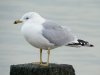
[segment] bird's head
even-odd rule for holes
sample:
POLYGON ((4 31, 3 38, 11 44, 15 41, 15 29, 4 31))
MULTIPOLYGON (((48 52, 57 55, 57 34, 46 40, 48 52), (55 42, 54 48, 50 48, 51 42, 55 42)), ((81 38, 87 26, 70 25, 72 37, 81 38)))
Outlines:
POLYGON ((31 19, 34 20, 38 18, 39 17, 41 16, 37 13, 35 12, 29 12, 25 14, 21 17, 22 18, 15 21, 14 20, 14 24, 23 23, 31 19))

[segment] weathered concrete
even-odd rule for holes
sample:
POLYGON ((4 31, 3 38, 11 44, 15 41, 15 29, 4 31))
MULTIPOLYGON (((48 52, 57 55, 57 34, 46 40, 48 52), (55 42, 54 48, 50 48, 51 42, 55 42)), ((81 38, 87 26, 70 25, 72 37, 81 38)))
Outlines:
POLYGON ((21 64, 15 65, 11 65, 10 70, 10 75, 75 75, 75 72, 72 66, 73 65, 63 64, 58 64, 50 63, 49 66, 42 66, 38 64, 29 63, 27 64, 21 64))

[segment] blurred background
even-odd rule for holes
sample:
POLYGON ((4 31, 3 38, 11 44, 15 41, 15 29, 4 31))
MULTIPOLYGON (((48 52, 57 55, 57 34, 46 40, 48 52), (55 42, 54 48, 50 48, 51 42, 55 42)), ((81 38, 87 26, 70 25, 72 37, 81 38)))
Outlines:
MULTIPOLYGON (((65 47, 65 46, 58 48, 57 48, 51 51, 51 55, 50 62, 52 63, 65 64, 69 64, 73 65, 74 69, 75 69, 76 75, 100 75, 100 32, 100 0, 0 0, 0 74, 3 75, 9 75, 10 67, 10 65, 14 64, 18 64, 29 63, 39 61, 39 49, 33 47, 25 41, 24 37, 23 36, 20 31, 21 25, 22 24, 16 25, 14 25, 13 22, 17 19, 21 18, 22 15, 27 12, 34 11, 40 13, 40 15, 46 18, 46 19, 50 19, 53 20, 60 25, 65 25, 69 26, 78 37, 82 39, 87 40, 96 46, 92 48, 85 47, 77 48, 65 47)), ((46 51, 44 51, 43 61, 44 60, 45 62, 46 58, 46 51)))

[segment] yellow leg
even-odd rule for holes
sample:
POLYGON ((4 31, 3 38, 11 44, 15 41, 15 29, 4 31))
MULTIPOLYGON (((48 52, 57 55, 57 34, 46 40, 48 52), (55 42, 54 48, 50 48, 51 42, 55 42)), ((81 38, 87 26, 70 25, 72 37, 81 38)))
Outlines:
POLYGON ((48 53, 47 64, 48 66, 49 62, 50 52, 50 48, 48 48, 48 53))
POLYGON ((42 64, 42 48, 40 48, 40 64, 42 64))
POLYGON ((42 49, 40 49, 40 65, 43 66, 48 66, 49 65, 49 61, 50 53, 50 49, 49 47, 47 53, 48 53, 47 62, 48 63, 44 64, 42 62, 42 49))

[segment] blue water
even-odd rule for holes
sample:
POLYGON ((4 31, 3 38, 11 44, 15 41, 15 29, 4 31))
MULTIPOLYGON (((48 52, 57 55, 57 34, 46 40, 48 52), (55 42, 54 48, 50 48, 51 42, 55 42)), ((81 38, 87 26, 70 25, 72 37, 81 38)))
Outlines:
MULTIPOLYGON (((25 13, 30 11, 34 11, 39 13, 45 18, 53 20, 59 24, 68 25, 78 37, 89 41, 95 45, 95 47, 91 48, 84 47, 80 48, 63 47, 57 48, 51 51, 50 63, 51 62, 56 63, 60 63, 71 64, 75 68, 76 74, 77 75, 100 75, 100 45, 99 47, 100 39, 100 0, 7 0, 0 0, 0 75, 9 75, 10 67, 10 65, 15 64, 29 63, 32 62, 39 61, 39 50, 33 47, 26 42, 23 36, 20 31, 21 25, 22 24, 16 25, 14 25, 13 22, 17 19, 18 19, 25 13)), ((44 60, 45 62, 46 58, 46 51, 44 51, 43 61, 44 60)))

